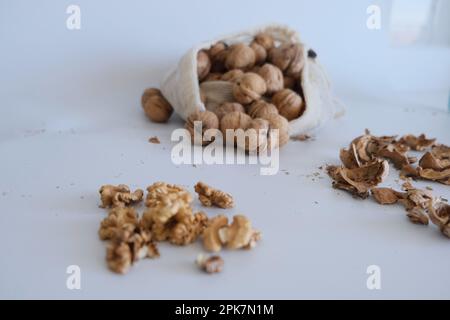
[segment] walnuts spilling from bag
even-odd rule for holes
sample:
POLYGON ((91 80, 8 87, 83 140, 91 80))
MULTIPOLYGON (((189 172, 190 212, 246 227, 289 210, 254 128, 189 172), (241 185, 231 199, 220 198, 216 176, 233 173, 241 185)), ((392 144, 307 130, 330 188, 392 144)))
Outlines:
MULTIPOLYGON (((185 126, 190 132, 194 134, 193 121, 199 121, 203 123, 202 137, 206 130, 219 128, 223 132, 227 129, 242 129, 246 130, 251 122, 239 123, 244 117, 237 118, 236 114, 226 118, 229 114, 237 112, 250 115, 252 118, 268 120, 269 114, 277 114, 289 121, 297 119, 302 116, 306 106, 301 86, 301 76, 305 61, 303 45, 295 43, 285 43, 281 44, 268 33, 259 33, 247 43, 232 43, 218 42, 210 47, 200 50, 197 55, 197 74, 199 82, 202 86, 200 94, 207 111, 198 111, 189 116, 185 126), (205 93, 205 84, 229 82, 230 97, 217 99, 205 93), (212 117, 211 113, 215 113, 216 117, 212 117)), ((168 120, 172 112, 172 108, 158 89, 147 89, 142 98, 142 105, 149 118, 156 122, 164 122, 168 120)), ((278 120, 276 125, 268 129, 271 130, 280 125, 283 132, 279 136, 284 138, 285 132, 289 133, 289 124, 278 120)), ((241 143, 241 147, 248 152, 266 150, 255 146, 249 147, 247 143, 241 143)), ((285 140, 265 145, 277 148, 285 144, 285 140)), ((194 143, 205 146, 211 142, 203 139, 194 143)), ((225 95, 223 89, 219 95, 225 95)), ((267 135, 264 131, 261 135, 267 135)), ((251 141, 256 140, 252 136, 251 141)), ((257 131, 255 137, 259 135, 257 131)))
MULTIPOLYGON (((144 258, 156 258, 160 256, 157 246, 157 242, 165 241, 178 246, 187 246, 202 237, 205 249, 210 250, 211 237, 217 237, 216 242, 221 245, 213 251, 219 251, 224 244, 228 249, 253 248, 260 239, 260 233, 253 229, 249 220, 245 216, 239 215, 235 216, 232 224, 228 226, 228 219, 224 216, 218 216, 210 219, 204 212, 194 212, 192 204, 193 200, 191 193, 181 186, 158 182, 147 188, 145 203, 147 208, 141 217, 131 205, 137 201, 115 204, 112 199, 121 198, 116 194, 126 194, 126 200, 131 194, 129 188, 124 185, 115 186, 107 185, 101 188, 101 199, 103 207, 112 207, 107 217, 102 221, 98 232, 100 239, 109 241, 106 257, 107 265, 112 271, 122 274, 128 272, 133 264, 144 258), (216 222, 224 218, 226 219, 224 224, 220 225, 220 229, 215 230, 216 222)), ((232 208, 234 204, 232 195, 211 187, 203 182, 198 182, 195 186, 195 190, 198 194, 201 204, 207 207, 216 206, 222 208, 232 208)), ((200 266, 208 273, 221 272, 223 265, 221 258, 213 257, 203 260, 200 266)), ((143 191, 138 189, 140 195, 139 202, 143 197, 143 191)))

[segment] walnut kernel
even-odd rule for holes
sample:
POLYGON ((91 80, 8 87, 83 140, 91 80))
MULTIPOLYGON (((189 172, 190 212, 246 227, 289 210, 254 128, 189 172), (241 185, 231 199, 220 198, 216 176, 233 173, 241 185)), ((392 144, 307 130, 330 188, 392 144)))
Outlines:
POLYGON ((219 190, 211 187, 203 182, 198 182, 195 186, 195 192, 198 193, 200 202, 207 207, 216 206, 220 208, 232 208, 234 205, 233 197, 229 194, 219 190))

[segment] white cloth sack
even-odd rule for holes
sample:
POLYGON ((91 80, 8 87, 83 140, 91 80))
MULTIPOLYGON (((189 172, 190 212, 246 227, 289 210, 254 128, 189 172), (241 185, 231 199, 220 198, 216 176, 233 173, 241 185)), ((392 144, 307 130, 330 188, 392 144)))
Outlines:
MULTIPOLYGON (((199 84, 197 73, 197 53, 201 50, 206 50, 216 43, 220 41, 230 44, 241 42, 250 43, 258 33, 263 32, 270 34, 278 43, 301 43, 298 33, 284 26, 271 25, 224 37, 199 44, 188 51, 181 59, 178 64, 163 80, 161 84, 162 93, 181 117, 185 120, 194 111, 207 109, 212 111, 223 102, 234 101, 231 88, 233 84, 223 81, 210 81, 199 84), (200 86, 207 99, 207 106, 201 101, 200 92, 200 86)), ((308 46, 303 44, 304 49, 305 65, 301 74, 301 85, 305 100, 305 110, 301 117, 290 121, 290 135, 294 136, 308 133, 320 127, 330 119, 344 113, 343 108, 333 96, 331 90, 327 75, 319 63, 317 58, 308 58, 308 46)))

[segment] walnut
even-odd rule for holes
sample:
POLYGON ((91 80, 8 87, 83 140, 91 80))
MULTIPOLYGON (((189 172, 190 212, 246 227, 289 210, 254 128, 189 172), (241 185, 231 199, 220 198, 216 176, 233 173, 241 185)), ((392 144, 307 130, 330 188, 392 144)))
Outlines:
POLYGON ((165 223, 181 209, 187 210, 190 206, 192 202, 192 198, 189 192, 180 186, 169 184, 162 182, 157 182, 147 188, 148 192, 145 205, 153 210, 149 212, 149 216, 151 216, 151 220, 161 223, 165 223))
POLYGON ((207 53, 203 50, 202 50, 198 52, 197 57, 197 74, 200 81, 201 81, 209 74, 211 67, 211 61, 207 53))
POLYGON ((202 254, 199 254, 196 260, 196 264, 204 271, 209 274, 216 273, 220 273, 223 269, 224 262, 222 258, 221 257, 216 255, 208 257, 202 254))
POLYGON ((170 220, 166 225, 168 232, 167 240, 171 243, 175 245, 184 246, 192 243, 203 233, 207 223, 208 219, 205 213, 201 212, 195 213, 194 215, 188 211, 181 211, 170 220))
POLYGON ((220 73, 209 73, 203 80, 203 82, 214 81, 221 81, 222 79, 222 74, 220 73))
POLYGON ((123 207, 137 203, 141 201, 143 197, 143 191, 140 189, 135 190, 132 194, 128 186, 122 184, 117 186, 111 185, 105 185, 101 187, 99 191, 101 198, 102 205, 101 203, 100 207, 104 208, 113 207, 123 207))
POLYGON ((278 108, 280 115, 284 116, 288 121, 295 119, 301 116, 305 108, 304 102, 300 95, 293 91, 289 89, 284 89, 279 91, 274 95, 272 99, 272 103, 278 108))
POLYGON ((284 146, 289 140, 289 124, 286 118, 282 117, 281 115, 275 114, 270 114, 265 118, 269 123, 269 138, 268 145, 269 149, 284 146), (272 130, 278 130, 278 139, 275 141, 272 140, 272 130))
POLYGON ((146 207, 155 207, 165 203, 170 200, 178 200, 182 201, 188 205, 192 202, 192 198, 190 194, 186 189, 181 186, 170 184, 163 182, 156 182, 147 188, 147 195, 145 203, 146 207))
POLYGON ((288 89, 295 90, 298 84, 298 80, 296 78, 287 76, 284 76, 283 82, 284 84, 284 88, 288 89))
POLYGON ((264 79, 257 74, 253 73, 246 73, 238 80, 234 83, 233 88, 233 94, 237 102, 244 104, 248 104, 252 102, 261 98, 261 96, 265 94, 267 89, 264 79))
POLYGON ((118 207, 113 209, 112 209, 108 216, 101 223, 99 231, 99 236, 101 240, 106 240, 114 238, 117 234, 119 232, 125 229, 133 231, 138 224, 138 216, 134 208, 122 208, 118 207))
POLYGON ((210 219, 202 235, 203 239, 203 245, 206 250, 212 252, 219 252, 222 248, 222 243, 219 237, 219 230, 224 227, 228 226, 228 218, 222 215, 218 215, 211 219, 210 219))
POLYGON ((425 135, 421 134, 420 136, 408 135, 402 137, 399 141, 399 143, 407 145, 407 146, 413 150, 418 151, 422 151, 432 146, 436 141, 436 139, 427 139, 425 135))
POLYGON ((132 262, 132 253, 130 248, 128 244, 123 242, 113 243, 108 246, 106 258, 108 266, 112 271, 117 273, 124 274, 128 272, 131 266, 132 262))
POLYGON ((168 241, 173 244, 178 245, 185 245, 191 243, 197 239, 205 227, 208 219, 206 215, 201 212, 193 214, 191 205, 192 199, 190 194, 184 189, 180 187, 160 182, 153 185, 148 188, 147 202, 149 209, 145 211, 140 222, 140 227, 144 230, 150 231, 155 241, 168 241))
POLYGON ((439 227, 443 235, 450 238, 450 205, 442 202, 438 202, 434 205, 430 200, 429 204, 428 211, 430 219, 435 225, 439 227))
POLYGON ((238 69, 233 69, 235 70, 231 70, 222 75, 221 80, 224 81, 235 82, 241 78, 244 74, 244 73, 242 70, 238 69))
POLYGON ((242 215, 237 215, 233 217, 233 221, 230 226, 226 226, 219 229, 219 238, 222 244, 226 245, 227 249, 250 249, 254 247, 256 242, 260 240, 261 238, 260 232, 253 229, 250 220, 246 217, 242 215))
POLYGON ((114 272, 123 274, 126 273, 133 264, 138 261, 145 258, 156 258, 160 256, 159 251, 156 245, 152 240, 151 232, 140 230, 135 231, 137 232, 127 233, 125 237, 124 235, 116 237, 108 247, 106 259, 109 267, 114 272))
POLYGON ((237 146, 242 149, 252 154, 258 153, 267 149, 268 142, 269 122, 266 120, 261 118, 253 119, 245 133, 245 142, 237 141, 237 146))
POLYGON ((186 121, 185 128, 190 132, 191 136, 192 142, 197 144, 206 145, 210 144, 213 141, 209 141, 204 138, 204 134, 206 130, 213 129, 219 129, 219 121, 217 117, 213 112, 209 111, 197 111, 190 115, 186 121), (201 122, 201 132, 197 132, 197 127, 195 126, 195 122, 201 122), (196 140, 194 136, 197 136, 200 135, 200 139, 196 140))
POLYGON ((263 100, 258 100, 254 102, 248 107, 248 114, 253 118, 259 118, 266 119, 269 115, 274 114, 278 115, 278 110, 275 105, 269 103, 263 100))
POLYGON ((230 129, 234 130, 241 129, 245 130, 249 125, 251 121, 252 120, 250 116, 242 112, 238 111, 233 111, 223 116, 220 122, 220 128, 224 136, 226 135, 226 130, 230 129))
POLYGON ((267 33, 260 33, 256 35, 254 41, 263 47, 267 50, 268 50, 272 49, 275 45, 275 42, 272 36, 267 33))
POLYGON ((266 63, 259 69, 257 73, 265 80, 267 88, 266 94, 271 95, 283 89, 284 87, 284 79, 282 71, 274 65, 266 63))
POLYGON ((255 64, 256 57, 253 49, 247 45, 243 43, 232 45, 229 49, 225 62, 225 66, 226 66, 228 70, 237 69, 247 69, 252 68, 255 64))
POLYGON ((245 109, 244 108, 241 104, 237 103, 230 102, 226 102, 221 105, 215 110, 215 113, 220 121, 226 114, 237 111, 238 112, 245 113, 245 109))
POLYGON ((389 166, 386 160, 376 160, 371 163, 361 167, 350 169, 344 167, 330 166, 327 167, 327 171, 329 175, 333 180, 333 187, 347 191, 353 195, 362 198, 367 198, 369 195, 369 191, 385 180, 389 171, 389 166))
POLYGON ((225 62, 228 52, 228 46, 223 42, 218 42, 209 49, 209 54, 212 64, 211 71, 216 72, 222 73, 226 70, 225 66, 225 62))
POLYGON ((279 47, 273 48, 269 51, 269 61, 276 66, 282 70, 287 76, 291 76, 297 78, 299 77, 303 68, 305 63, 305 59, 303 53, 303 45, 297 44, 286 43, 279 47))
POLYGON ((160 90, 155 88, 151 88, 145 90, 142 97, 141 102, 143 108, 147 116, 151 121, 159 123, 167 122, 172 114, 173 113, 173 109, 169 102, 165 99, 160 90))
POLYGON ((132 255, 132 261, 135 262, 142 259, 147 258, 156 258, 160 256, 159 251, 156 245, 152 240, 152 234, 148 231, 143 230, 139 230, 133 233, 126 238, 123 238, 119 240, 127 243, 130 247, 132 255))
POLYGON ((266 61, 267 57, 267 52, 265 48, 256 42, 252 42, 250 45, 250 48, 252 48, 255 54, 255 62, 257 65, 261 65, 262 64, 266 61))
POLYGON ((195 192, 198 193, 200 202, 207 207, 216 206, 220 208, 232 208, 234 205, 233 199, 231 195, 222 191, 213 188, 206 184, 202 182, 198 182, 195 186, 195 192))

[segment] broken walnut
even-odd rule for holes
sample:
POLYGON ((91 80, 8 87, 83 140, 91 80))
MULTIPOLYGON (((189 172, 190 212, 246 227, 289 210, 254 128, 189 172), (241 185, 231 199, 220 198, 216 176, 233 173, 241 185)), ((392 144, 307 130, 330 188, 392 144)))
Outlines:
POLYGON ((204 271, 209 274, 216 273, 220 273, 223 269, 224 263, 223 259, 219 256, 215 255, 209 257, 202 254, 199 254, 196 260, 196 264, 204 271))
POLYGON ((195 192, 198 193, 200 202, 207 207, 216 206, 220 208, 232 208, 234 205, 233 197, 229 194, 219 190, 211 187, 203 182, 198 182, 195 186, 195 192))
POLYGON ((117 186, 111 185, 105 185, 101 187, 99 191, 101 198, 102 205, 101 203, 100 207, 104 208, 115 207, 123 207, 134 204, 140 202, 143 198, 143 191, 140 189, 138 189, 132 193, 131 192, 128 186, 121 184, 117 186))

